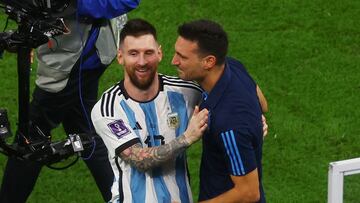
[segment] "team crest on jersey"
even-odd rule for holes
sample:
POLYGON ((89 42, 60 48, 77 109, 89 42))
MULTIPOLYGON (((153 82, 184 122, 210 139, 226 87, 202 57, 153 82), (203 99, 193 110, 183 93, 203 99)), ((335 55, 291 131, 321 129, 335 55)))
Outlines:
POLYGON ((121 120, 117 120, 108 124, 107 125, 113 134, 117 136, 118 140, 119 139, 126 135, 130 133, 130 131, 125 125, 123 121, 123 120, 119 119, 121 120))
POLYGON ((178 113, 176 112, 174 113, 172 113, 168 114, 167 119, 167 123, 170 128, 174 129, 178 128, 180 123, 180 119, 178 113))

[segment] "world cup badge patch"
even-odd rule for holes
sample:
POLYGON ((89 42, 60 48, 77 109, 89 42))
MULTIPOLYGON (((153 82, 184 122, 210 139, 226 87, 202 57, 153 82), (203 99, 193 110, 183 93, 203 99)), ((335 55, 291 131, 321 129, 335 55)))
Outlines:
POLYGON ((174 129, 178 128, 180 123, 180 119, 178 113, 176 112, 174 113, 172 113, 168 114, 167 119, 167 123, 170 128, 174 129))
POLYGON ((128 129, 123 121, 123 120, 119 119, 121 120, 117 120, 112 122, 108 124, 107 125, 113 134, 117 136, 118 140, 119 139, 130 133, 130 130, 128 129))

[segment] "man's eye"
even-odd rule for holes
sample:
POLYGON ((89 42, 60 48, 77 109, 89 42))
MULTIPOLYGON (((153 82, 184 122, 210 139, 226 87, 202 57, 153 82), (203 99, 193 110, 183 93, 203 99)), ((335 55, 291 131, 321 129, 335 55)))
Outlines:
POLYGON ((151 55, 155 53, 152 51, 148 51, 144 53, 147 55, 151 55))
POLYGON ((177 54, 177 56, 181 59, 186 59, 186 57, 180 54, 177 54))

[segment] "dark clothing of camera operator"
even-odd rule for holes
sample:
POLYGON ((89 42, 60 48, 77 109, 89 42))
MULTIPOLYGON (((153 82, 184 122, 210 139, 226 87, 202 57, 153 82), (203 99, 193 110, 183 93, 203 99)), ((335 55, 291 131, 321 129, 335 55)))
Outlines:
MULTIPOLYGON (((91 109, 96 102, 99 78, 107 67, 116 56, 118 34, 126 19, 126 13, 137 7, 141 0, 104 0, 100 1, 78 0, 70 0, 70 4, 62 13, 57 15, 63 17, 65 24, 71 33, 56 37, 47 44, 38 47, 37 52, 38 63, 36 85, 31 103, 29 112, 31 125, 29 134, 27 138, 31 141, 41 139, 45 136, 50 136, 50 131, 62 123, 66 134, 83 133, 90 133, 94 132, 90 116, 91 109), (41 129, 42 133, 38 133, 37 128, 41 129)), ((14 203, 26 202, 35 184, 43 165, 32 161, 25 161, 9 157, 4 173, 0 194, 0 202, 5 203, 9 202, 14 203)), ((108 159, 107 149, 99 136, 95 136, 94 148, 86 149, 82 156, 93 176, 105 202, 109 201, 114 194, 110 191, 114 178, 113 172, 108 159)), ((16 142, 23 145, 24 139, 18 138, 16 142)))

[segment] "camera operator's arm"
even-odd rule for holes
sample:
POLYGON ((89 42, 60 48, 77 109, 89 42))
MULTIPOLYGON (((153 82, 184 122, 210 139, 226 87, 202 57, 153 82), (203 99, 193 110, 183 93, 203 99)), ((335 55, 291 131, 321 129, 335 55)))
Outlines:
POLYGON ((90 0, 77 0, 77 6, 78 14, 81 16, 86 16, 94 18, 102 18, 111 19, 121 15, 130 11, 134 9, 139 5, 140 1, 141 0, 90 0))

